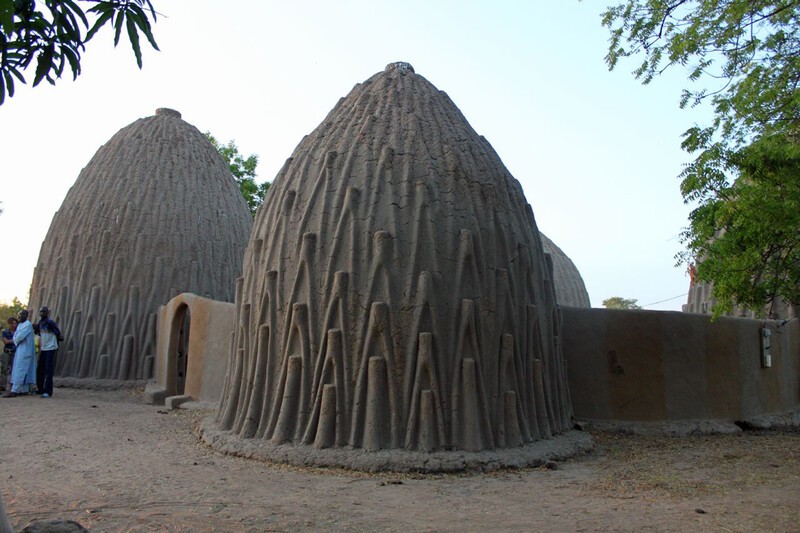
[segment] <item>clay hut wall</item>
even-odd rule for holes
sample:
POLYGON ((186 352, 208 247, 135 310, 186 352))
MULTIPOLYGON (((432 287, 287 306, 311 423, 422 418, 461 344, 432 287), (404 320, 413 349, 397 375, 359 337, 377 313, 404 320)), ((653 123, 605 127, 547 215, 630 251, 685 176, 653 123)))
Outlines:
POLYGON ((235 307, 233 303, 216 301, 188 293, 181 293, 159 309, 155 379, 146 385, 145 398, 150 403, 162 404, 168 396, 185 395, 196 401, 216 404, 220 399, 226 375, 227 353, 234 328, 235 307))
POLYGON ((563 351, 567 361, 575 418, 586 420, 637 421, 718 420, 733 421, 800 408, 800 321, 770 321, 725 317, 713 321, 707 316, 678 312, 563 308, 563 351), (771 367, 763 368, 761 362, 761 336, 763 327, 770 329, 771 367))
POLYGON ((557 303, 562 306, 577 307, 591 307, 590 299, 583 279, 573 261, 550 239, 542 233, 540 234, 544 251, 551 256, 553 265, 553 279, 557 303))
POLYGON ((238 283, 236 329, 229 374, 218 415, 218 427, 240 437, 321 448, 404 449, 420 451, 517 447, 571 429, 571 410, 559 343, 560 328, 552 282, 533 215, 520 187, 485 138, 478 136, 451 100, 406 64, 394 64, 353 89, 299 145, 273 183, 269 197, 257 214, 254 231, 245 255, 244 277, 238 283))
POLYGON ((153 375, 158 308, 180 292, 191 292, 214 299, 233 301, 236 277, 240 276, 243 252, 252 224, 250 213, 226 164, 199 130, 181 119, 177 111, 162 109, 154 116, 140 119, 119 131, 98 151, 78 177, 53 220, 41 248, 31 287, 31 304, 34 309, 47 305, 66 336, 56 362, 56 375, 84 378, 147 379, 153 375))

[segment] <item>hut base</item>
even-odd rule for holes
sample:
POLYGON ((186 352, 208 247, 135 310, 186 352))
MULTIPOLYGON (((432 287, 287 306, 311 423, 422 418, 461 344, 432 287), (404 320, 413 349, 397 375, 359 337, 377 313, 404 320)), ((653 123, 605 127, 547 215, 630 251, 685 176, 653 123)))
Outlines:
POLYGON ((570 431, 550 439, 543 440, 519 447, 471 452, 461 450, 437 452, 422 452, 399 449, 375 451, 354 448, 322 449, 307 445, 285 444, 278 445, 266 439, 244 439, 228 431, 220 431, 211 417, 204 421, 201 428, 202 440, 217 451, 245 458, 304 466, 340 468, 372 472, 413 472, 424 473, 478 471, 482 472, 511 468, 538 467, 550 461, 561 460, 590 451, 595 443, 589 432, 570 431))

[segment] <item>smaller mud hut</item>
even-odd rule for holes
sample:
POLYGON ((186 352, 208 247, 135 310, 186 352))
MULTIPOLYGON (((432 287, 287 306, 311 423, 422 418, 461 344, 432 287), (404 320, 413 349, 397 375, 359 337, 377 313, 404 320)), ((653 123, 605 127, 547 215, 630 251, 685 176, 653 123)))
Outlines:
POLYGON ((141 118, 118 132, 98 151, 78 177, 52 221, 40 251, 31 289, 32 307, 50 306, 65 335, 66 343, 60 347, 55 375, 83 378, 146 379, 153 375, 157 308, 182 291, 225 301, 233 301, 235 281, 241 272, 242 256, 252 225, 250 213, 226 164, 201 131, 181 119, 180 112, 160 108, 153 117, 141 118))
POLYGON ((590 299, 582 277, 574 263, 557 245, 544 234, 540 233, 542 243, 545 253, 549 254, 552 260, 553 280, 557 303, 562 306, 575 307, 591 307, 590 299))

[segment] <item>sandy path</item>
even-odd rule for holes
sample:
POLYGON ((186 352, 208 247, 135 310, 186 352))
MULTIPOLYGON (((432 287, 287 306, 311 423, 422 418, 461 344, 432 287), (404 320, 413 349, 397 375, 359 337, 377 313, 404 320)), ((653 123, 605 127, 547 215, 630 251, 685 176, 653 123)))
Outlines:
POLYGON ((0 489, 14 527, 19 529, 33 520, 59 518, 76 520, 93 531, 294 531, 298 530, 391 531, 475 531, 479 530, 552 531, 800 531, 800 433, 666 439, 623 437, 599 434, 595 453, 560 464, 557 470, 536 469, 461 476, 362 475, 330 470, 310 470, 260 463, 219 454, 201 444, 195 431, 203 412, 170 412, 143 403, 135 392, 57 389, 54 398, 25 397, 0 400, 0 489))

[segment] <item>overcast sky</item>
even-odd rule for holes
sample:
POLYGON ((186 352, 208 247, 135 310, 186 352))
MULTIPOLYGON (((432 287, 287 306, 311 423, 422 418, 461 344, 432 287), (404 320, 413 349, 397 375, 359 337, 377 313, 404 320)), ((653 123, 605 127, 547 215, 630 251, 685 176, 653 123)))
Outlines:
POLYGON ((109 32, 99 34, 86 50, 79 80, 62 79, 57 86, 23 87, 0 108, 0 228, 5 244, 0 267, 0 300, 26 299, 38 253, 52 218, 75 179, 100 146, 126 125, 165 106, 181 111, 183 119, 223 141, 235 139, 243 153, 260 155, 259 180, 271 180, 297 144, 320 123, 341 96, 392 61, 404 61, 451 97, 477 132, 486 137, 524 190, 539 227, 574 261, 585 281, 594 307, 610 296, 634 298, 650 309, 680 309, 690 282, 683 268, 674 267, 689 209, 681 201, 677 177, 689 157, 679 149, 681 132, 704 118, 705 111, 677 109, 683 78, 677 73, 643 87, 630 76, 636 62, 625 63, 610 73, 604 63, 608 32, 600 26, 600 13, 607 2, 564 0, 556 2, 506 1, 284 1, 152 0, 161 14, 154 29, 161 52, 152 51, 144 41, 144 69, 138 70, 127 42, 113 49, 109 32))

